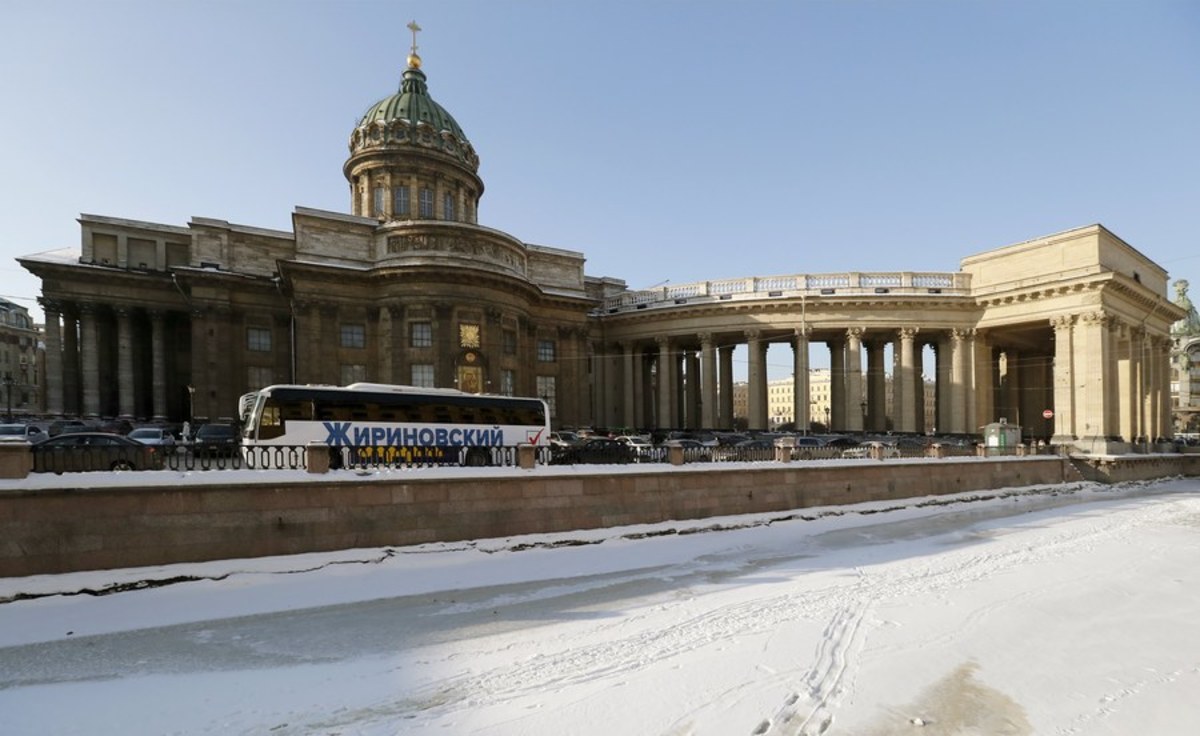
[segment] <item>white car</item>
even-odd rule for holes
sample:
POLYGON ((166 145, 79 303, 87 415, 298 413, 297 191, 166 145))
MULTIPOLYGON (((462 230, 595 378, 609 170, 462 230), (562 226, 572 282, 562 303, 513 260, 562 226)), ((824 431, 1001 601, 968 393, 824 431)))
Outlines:
POLYGON ((25 441, 31 444, 38 444, 48 439, 48 433, 38 426, 12 423, 14 424, 0 424, 0 442, 14 442, 25 441))
POLYGON ((841 458, 857 458, 859 459, 872 457, 872 452, 875 448, 879 448, 879 457, 884 458, 896 458, 900 457, 900 452, 896 445, 888 443, 878 442, 872 442, 865 444, 861 444, 857 446, 844 449, 841 454, 841 458))
POLYGON ((175 438, 169 430, 155 427, 142 427, 133 429, 127 436, 131 439, 150 446, 163 448, 164 454, 172 454, 176 444, 175 438))

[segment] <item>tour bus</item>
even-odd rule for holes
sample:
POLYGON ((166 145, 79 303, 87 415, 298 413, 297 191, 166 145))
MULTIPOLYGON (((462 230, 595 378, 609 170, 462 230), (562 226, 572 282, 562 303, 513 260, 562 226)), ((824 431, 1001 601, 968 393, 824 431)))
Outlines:
POLYGON ((321 385, 273 385, 240 397, 239 409, 243 425, 243 450, 248 463, 256 467, 270 467, 272 453, 256 452, 255 448, 278 446, 304 446, 316 441, 328 445, 333 468, 345 463, 490 465, 499 462, 499 448, 528 444, 547 445, 550 435, 548 406, 542 399, 465 393, 455 390, 356 382, 344 387, 321 385))

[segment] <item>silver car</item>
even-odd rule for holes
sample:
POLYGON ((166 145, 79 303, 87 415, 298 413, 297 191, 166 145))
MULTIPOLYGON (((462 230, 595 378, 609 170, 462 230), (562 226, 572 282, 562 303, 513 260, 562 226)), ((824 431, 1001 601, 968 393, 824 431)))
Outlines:
POLYGON ((174 436, 169 430, 156 427, 141 427, 130 431, 127 437, 149 446, 162 448, 164 454, 170 455, 174 452, 176 441, 174 436))
POLYGON ((13 423, 0 425, 0 442, 14 442, 23 440, 33 444, 38 444, 48 439, 48 435, 44 429, 34 425, 29 425, 13 423))

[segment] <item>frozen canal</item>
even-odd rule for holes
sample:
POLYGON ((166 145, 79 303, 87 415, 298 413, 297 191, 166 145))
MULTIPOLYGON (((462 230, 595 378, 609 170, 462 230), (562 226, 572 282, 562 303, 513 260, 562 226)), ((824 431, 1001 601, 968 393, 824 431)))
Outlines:
POLYGON ((510 735, 713 734, 1195 734, 1200 720, 1192 701, 1200 674, 1200 481, 1176 480, 1108 488, 1086 484, 879 504, 499 540, 0 581, 0 690, 3 734, 465 734, 510 735), (187 581, 105 595, 46 595, 170 577, 187 581))

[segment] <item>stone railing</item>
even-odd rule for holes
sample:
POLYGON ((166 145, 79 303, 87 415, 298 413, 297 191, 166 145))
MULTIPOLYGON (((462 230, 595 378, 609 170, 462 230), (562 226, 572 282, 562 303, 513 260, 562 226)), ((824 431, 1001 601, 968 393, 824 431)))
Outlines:
POLYGON ((970 274, 959 272, 846 272, 822 274, 801 274, 714 280, 664 286, 645 290, 627 291, 605 299, 603 306, 597 313, 608 314, 634 310, 723 301, 740 301, 796 297, 812 298, 892 294, 953 297, 961 297, 970 295, 970 274))

